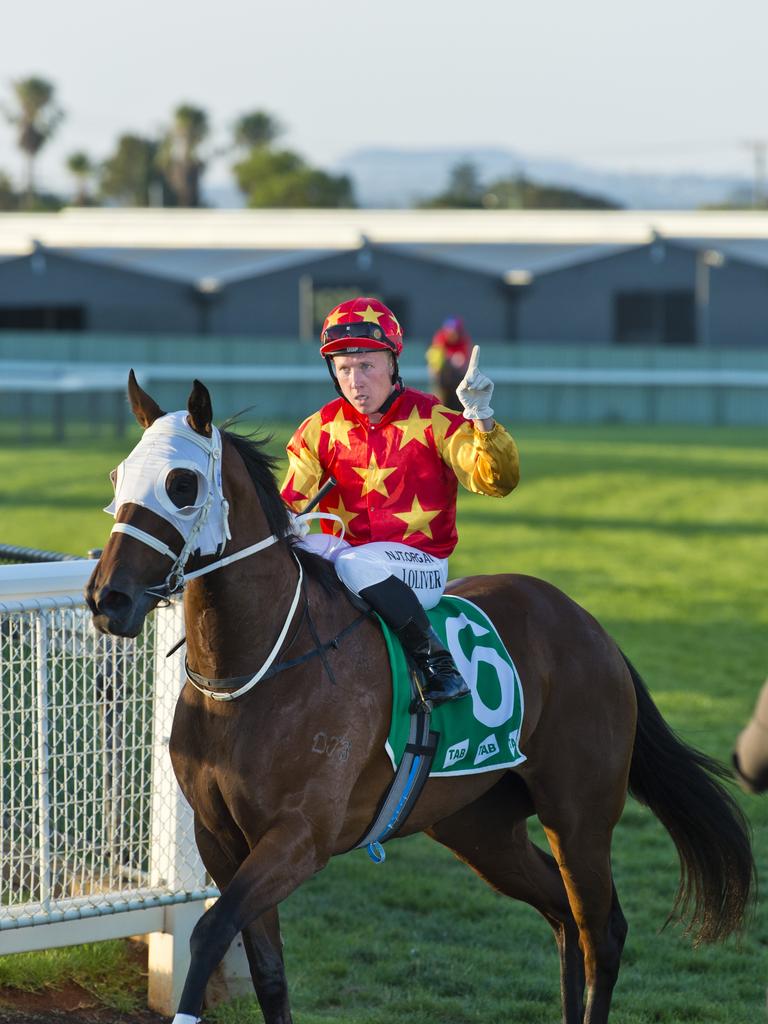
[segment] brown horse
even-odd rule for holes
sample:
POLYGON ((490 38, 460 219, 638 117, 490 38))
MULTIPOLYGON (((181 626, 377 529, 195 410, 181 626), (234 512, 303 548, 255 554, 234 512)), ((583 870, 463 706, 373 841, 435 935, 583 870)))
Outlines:
MULTIPOLYGON (((170 743, 175 773, 194 812, 198 848, 222 895, 193 929, 190 966, 176 1021, 187 1024, 200 1014, 208 978, 238 932, 242 932, 257 995, 267 1024, 291 1022, 278 921, 277 905, 335 856, 349 850, 364 834, 393 775, 385 749, 391 705, 389 670, 384 641, 376 625, 349 604, 328 563, 295 549, 269 458, 253 440, 221 432, 222 489, 229 506, 231 537, 225 552, 257 551, 188 582, 184 597, 189 670, 215 687, 237 689, 275 655, 271 670, 245 695, 234 701, 215 700, 188 681, 179 697, 170 743), (313 755, 313 737, 319 732, 343 738, 346 760, 313 755)), ((682 869, 676 906, 703 941, 720 940, 741 926, 751 895, 754 870, 746 822, 718 779, 726 769, 678 740, 659 714, 639 676, 595 619, 556 588, 538 579, 515 575, 466 577, 450 588, 485 608, 517 662, 526 700, 521 746, 529 759, 515 769, 429 781, 402 833, 424 831, 474 868, 495 890, 534 906, 552 927, 560 955, 563 1021, 567 1024, 606 1022, 627 928, 612 881, 610 847, 628 790, 658 816, 676 843, 682 869), (526 818, 539 817, 554 856, 536 847, 527 836, 526 818)), ((167 518, 130 501, 117 509, 116 527, 86 589, 97 628, 116 635, 134 637, 166 588, 169 560, 161 545, 178 554, 183 538, 167 518)), ((182 465, 159 477, 173 506, 201 507, 199 475, 182 465)), ((195 380, 184 421, 202 440, 215 436, 209 392, 195 380)), ((128 392, 138 421, 147 428, 165 414, 131 377, 128 392)), ((192 554, 192 564, 218 564, 192 554)))

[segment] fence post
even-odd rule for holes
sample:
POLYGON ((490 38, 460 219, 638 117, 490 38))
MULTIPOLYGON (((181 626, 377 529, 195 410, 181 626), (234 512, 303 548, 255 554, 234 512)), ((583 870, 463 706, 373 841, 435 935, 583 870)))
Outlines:
POLYGON ((38 834, 39 882, 39 899, 42 906, 48 911, 51 895, 51 849, 49 743, 48 644, 47 612, 41 610, 35 618, 36 644, 36 655, 37 767, 38 834))
MULTIPOLYGON (((184 631, 183 609, 180 601, 174 601, 169 608, 157 610, 154 662, 154 698, 152 776, 152 811, 150 867, 151 885, 175 891, 198 891, 205 888, 205 873, 194 843, 192 811, 181 793, 172 770, 168 749, 175 705, 184 680, 184 648, 167 659, 165 655, 184 631)), ((151 1009, 168 1016, 175 1014, 188 967, 190 934, 203 909, 200 901, 166 907, 164 932, 151 934, 149 940, 149 966, 148 1003, 151 1009)))

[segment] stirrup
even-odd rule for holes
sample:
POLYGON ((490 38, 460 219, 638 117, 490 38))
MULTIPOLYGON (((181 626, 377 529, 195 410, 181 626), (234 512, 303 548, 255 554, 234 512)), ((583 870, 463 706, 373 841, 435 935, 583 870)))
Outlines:
POLYGON ((409 706, 409 714, 414 715, 421 713, 422 714, 429 715, 433 709, 432 703, 424 697, 424 678, 420 670, 413 665, 409 665, 409 674, 413 696, 409 706))

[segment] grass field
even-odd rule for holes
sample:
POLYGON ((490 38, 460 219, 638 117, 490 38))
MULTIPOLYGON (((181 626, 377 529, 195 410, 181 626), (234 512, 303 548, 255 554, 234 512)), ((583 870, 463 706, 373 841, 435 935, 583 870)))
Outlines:
MULTIPOLYGON (((501 502, 462 494, 459 505, 460 544, 451 564, 452 576, 471 572, 520 571, 552 581, 596 615, 638 667, 667 720, 686 740, 725 761, 768 670, 768 460, 764 432, 737 429, 570 427, 523 427, 515 431, 521 450, 522 482, 517 492, 501 502)), ((557 956, 549 928, 531 909, 493 894, 445 851, 422 836, 391 844, 386 865, 375 867, 362 852, 339 859, 285 902, 282 913, 286 958, 296 1018, 300 1024, 402 1024, 416 1022, 471 1024, 505 1020, 544 1024, 559 1019, 557 956)), ((630 927, 612 1018, 617 1024, 646 1022, 748 1024, 765 1019, 768 913, 760 906, 742 938, 717 948, 694 949, 677 926, 661 932, 678 882, 674 848, 658 822, 636 804, 629 803, 614 840, 616 883, 630 927)), ((96 443, 82 438, 55 449, 40 443, 0 447, 0 542, 79 552, 104 543, 111 523, 99 510, 110 498, 107 474, 130 446, 103 438, 96 443)), ((739 797, 752 823, 760 875, 768 871, 768 798, 739 797)), ((210 1017, 224 1024, 261 1020, 253 1004, 238 1004, 210 1017)), ((0 964, 0 985, 7 981, 11 958, 0 964)), ((276 450, 287 430, 277 427, 276 450)))

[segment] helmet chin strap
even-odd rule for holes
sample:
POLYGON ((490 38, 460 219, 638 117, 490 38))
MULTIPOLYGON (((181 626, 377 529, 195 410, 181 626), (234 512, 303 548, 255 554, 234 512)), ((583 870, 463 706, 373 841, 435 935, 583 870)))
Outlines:
POLYGON ((393 382, 394 386, 393 390, 378 410, 377 413, 381 415, 385 414, 403 391, 405 386, 398 374, 393 382))

